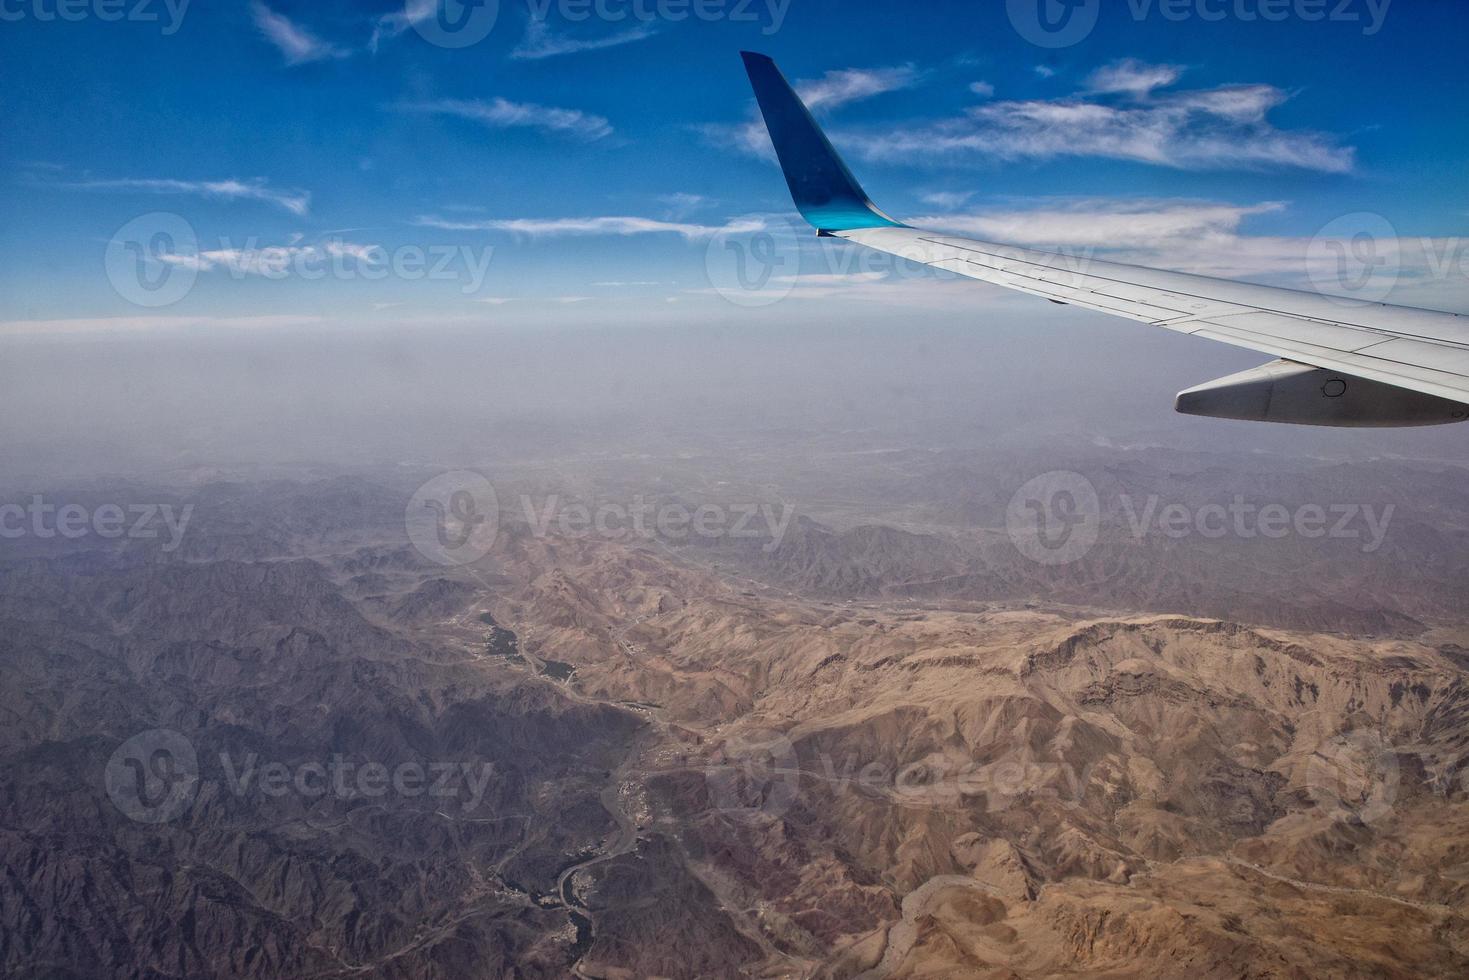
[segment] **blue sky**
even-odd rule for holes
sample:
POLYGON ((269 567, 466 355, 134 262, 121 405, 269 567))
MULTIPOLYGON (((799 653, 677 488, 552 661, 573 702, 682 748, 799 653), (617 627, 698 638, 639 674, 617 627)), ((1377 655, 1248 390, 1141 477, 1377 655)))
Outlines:
MULTIPOLYGON (((1226 0, 1107 3, 1074 42, 1049 48, 1026 39, 1025 2, 856 3, 833 0, 706 0, 698 16, 673 0, 490 3, 494 26, 476 44, 436 32, 432 0, 165 4, 160 0, 77 0, 71 21, 53 15, 58 0, 3 0, 0 180, 0 331, 17 333, 313 323, 533 322, 569 318, 608 323, 739 315, 711 281, 709 256, 731 219, 780 229, 793 210, 765 146, 737 53, 746 48, 770 53, 811 100, 875 200, 898 218, 926 217, 979 237, 1066 248, 1207 273, 1310 285, 1313 237, 1390 233, 1395 300, 1462 310, 1469 190, 1466 186, 1469 6, 1458 4, 1226 0), (139 306, 108 274, 120 229, 158 212, 183 221, 188 235, 138 244, 158 277, 188 271, 190 286, 166 306, 139 306), (415 249, 444 267, 433 275, 414 266, 415 249)), ((801 280, 791 294, 831 304, 923 304, 963 288, 973 305, 1002 302, 997 291, 845 264, 802 238, 801 280)))

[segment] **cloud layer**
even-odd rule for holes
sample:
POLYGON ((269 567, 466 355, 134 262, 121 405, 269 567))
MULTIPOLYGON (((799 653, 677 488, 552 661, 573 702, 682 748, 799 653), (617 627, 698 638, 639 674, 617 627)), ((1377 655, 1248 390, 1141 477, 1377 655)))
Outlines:
POLYGON ((601 236, 626 236, 650 234, 676 234, 691 240, 707 238, 722 232, 756 231, 759 226, 752 222, 715 226, 631 216, 603 216, 544 219, 502 219, 479 221, 463 221, 423 215, 414 222, 419 226, 455 231, 497 231, 532 237, 601 236))
POLYGON ((599 37, 580 38, 559 34, 551 30, 545 20, 534 18, 529 21, 524 36, 511 52, 510 57, 518 60, 536 60, 561 55, 610 48, 636 42, 653 36, 657 31, 656 25, 645 22, 617 32, 599 37))
POLYGON ((320 39, 306 29, 282 15, 273 11, 262 2, 256 0, 250 4, 251 18, 263 36, 280 51, 287 65, 291 66, 348 56, 349 52, 320 39))
MULTIPOLYGON (((797 81, 793 87, 813 113, 828 114, 846 105, 887 93, 912 87, 921 80, 921 73, 912 66, 894 66, 866 69, 846 69, 830 71, 820 78, 797 81)), ((766 128, 757 110, 753 106, 749 118, 744 124, 734 125, 709 124, 700 128, 706 137, 717 145, 730 146, 743 152, 771 160, 776 159, 766 128)))
POLYGON ((606 118, 577 110, 544 106, 530 103, 519 103, 497 97, 489 100, 465 100, 445 99, 433 101, 400 103, 394 108, 405 112, 451 116, 473 121, 494 129, 517 128, 531 128, 547 133, 569 136, 589 141, 601 139, 612 134, 613 128, 606 118))
POLYGON ((113 179, 71 182, 60 185, 76 189, 107 191, 130 191, 159 194, 197 196, 225 200, 249 200, 266 202, 280 207, 298 216, 304 216, 309 212, 310 192, 295 190, 286 191, 273 188, 261 179, 246 181, 235 179, 216 181, 195 181, 171 179, 113 179))
POLYGON ((1004 159, 1050 159, 1062 157, 1102 157, 1186 169, 1218 169, 1288 167, 1342 174, 1354 168, 1355 150, 1322 133, 1280 130, 1268 121, 1268 112, 1288 99, 1289 94, 1268 84, 1237 84, 1208 89, 1165 91, 1181 77, 1183 68, 1124 60, 1094 71, 1082 92, 1056 99, 998 101, 971 107, 963 117, 899 129, 859 141, 862 151, 871 158, 888 159, 941 156, 986 156, 1004 159))

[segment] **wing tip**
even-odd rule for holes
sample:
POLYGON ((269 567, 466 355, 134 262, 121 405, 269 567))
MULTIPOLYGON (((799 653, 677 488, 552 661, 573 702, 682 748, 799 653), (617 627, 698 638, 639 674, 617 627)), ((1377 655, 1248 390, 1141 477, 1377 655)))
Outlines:
POLYGON ((821 232, 827 232, 903 226, 872 204, 802 100, 770 55, 744 50, 740 52, 760 110, 796 206, 805 219, 821 232))

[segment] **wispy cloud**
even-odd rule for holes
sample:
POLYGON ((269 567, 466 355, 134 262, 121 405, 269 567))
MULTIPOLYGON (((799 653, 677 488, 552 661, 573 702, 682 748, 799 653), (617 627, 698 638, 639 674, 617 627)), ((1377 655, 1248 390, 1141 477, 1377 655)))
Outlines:
POLYGON ((1043 64, 1034 67, 1034 71, 1039 77, 1047 79, 1054 77, 1057 73, 1055 69, 1043 64))
POLYGON ((658 200, 667 207, 663 215, 666 220, 677 221, 682 221, 691 214, 711 206, 714 202, 703 195, 679 192, 661 196, 658 200))
POLYGON ((281 52, 288 67, 323 60, 346 57, 348 52, 317 37, 300 25, 272 10, 259 0, 254 0, 250 6, 252 19, 262 35, 281 52))
POLYGON ((418 24, 425 22, 436 14, 439 0, 405 0, 402 9, 393 11, 378 18, 374 23, 374 28, 368 44, 369 51, 376 53, 382 40, 395 38, 418 24))
POLYGON ((295 269, 320 266, 329 259, 349 259, 356 263, 371 264, 383 261, 386 256, 380 246, 356 244, 339 240, 330 240, 318 245, 251 246, 240 248, 227 247, 192 253, 162 253, 152 256, 157 262, 201 272, 225 269, 238 278, 250 275, 272 278, 283 278, 295 269))
POLYGON ((861 149, 873 158, 949 155, 984 155, 1007 159, 1048 159, 1067 156, 1112 158, 1186 169, 1221 169, 1289 167, 1332 173, 1350 172, 1355 165, 1355 150, 1320 132, 1279 130, 1266 119, 1270 110, 1289 98, 1285 92, 1268 85, 1229 85, 1211 89, 1158 92, 1178 77, 1182 69, 1122 61, 1093 74, 1084 92, 1052 100, 1000 101, 970 108, 964 117, 902 129, 864 140, 861 149), (1119 103, 1112 95, 1130 96, 1119 103))
MULTIPOLYGON (((797 81, 794 86, 801 98, 814 113, 829 114, 846 105, 887 93, 912 87, 922 79, 921 73, 911 65, 866 69, 846 69, 830 71, 820 78, 797 81)), ((719 146, 730 146, 750 154, 773 160, 774 152, 764 124, 757 111, 752 107, 749 120, 739 125, 707 124, 699 128, 707 139, 719 146)))
POLYGON ((561 55, 616 47, 646 39, 657 33, 657 26, 650 22, 643 22, 621 31, 597 37, 574 37, 554 32, 545 20, 533 16, 528 22, 525 34, 510 54, 511 59, 524 60, 536 60, 561 55))
POLYGON ((938 228, 1002 243, 1036 247, 1074 247, 1170 251, 1190 243, 1234 241, 1243 222, 1249 217, 1281 211, 1285 205, 1276 201, 1244 205, 1213 202, 1140 200, 1086 199, 1051 203, 1032 209, 926 216, 911 219, 914 226, 938 228))
POLYGON ((237 179, 217 181, 193 181, 170 179, 113 179, 109 180, 92 180, 60 183, 53 185, 82 190, 109 191, 125 191, 171 195, 198 196, 212 199, 261 201, 281 207, 295 215, 304 216, 309 212, 310 192, 295 190, 282 190, 271 187, 262 179, 244 181, 237 179))
POLYGON ((1087 79, 1087 88, 1094 93, 1124 93, 1134 95, 1145 95, 1158 88, 1166 87, 1175 83, 1183 73, 1183 67, 1172 65, 1150 65, 1134 59, 1124 59, 1095 70, 1087 79))
POLYGON ((690 240, 707 238, 724 231, 735 233, 754 231, 764 226, 753 221, 721 226, 695 224, 629 216, 607 216, 542 219, 504 219, 481 221, 463 221, 422 215, 413 222, 419 226, 454 231, 497 231, 532 237, 597 236, 627 236, 651 234, 676 234, 690 240))
POLYGON ((983 98, 987 98, 992 97, 995 93, 995 88, 993 84, 985 81, 977 81, 969 84, 969 91, 973 94, 983 98))
POLYGON ((589 141, 601 139, 612 134, 613 129, 606 118, 578 110, 543 106, 530 103, 518 103, 497 97, 488 101, 447 99, 433 101, 400 103, 393 107, 404 112, 452 116, 476 122, 491 128, 529 128, 552 134, 569 136, 589 141))
POLYGON ((795 89, 811 111, 831 111, 846 105, 882 94, 911 87, 920 80, 920 74, 912 65, 869 69, 846 69, 829 71, 822 78, 796 82, 795 89))
POLYGON ((967 202, 974 196, 974 192, 951 192, 944 191, 926 193, 920 196, 920 200, 927 204, 948 210, 960 207, 967 202))

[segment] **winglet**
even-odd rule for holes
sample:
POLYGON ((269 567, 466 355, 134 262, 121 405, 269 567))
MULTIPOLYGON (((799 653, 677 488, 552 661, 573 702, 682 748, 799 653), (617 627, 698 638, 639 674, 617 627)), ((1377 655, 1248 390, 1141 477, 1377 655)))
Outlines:
POLYGON ((905 227, 879 210, 866 195, 771 57, 744 51, 742 57, 796 207, 809 223, 824 233, 880 227, 905 227))

